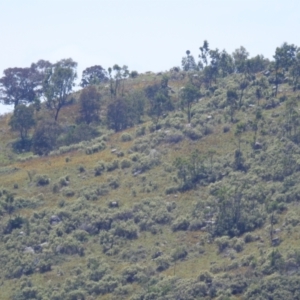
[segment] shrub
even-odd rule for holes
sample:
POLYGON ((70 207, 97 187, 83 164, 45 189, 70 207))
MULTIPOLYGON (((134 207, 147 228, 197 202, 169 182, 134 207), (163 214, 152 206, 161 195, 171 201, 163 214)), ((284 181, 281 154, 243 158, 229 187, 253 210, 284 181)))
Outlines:
POLYGON ((169 268, 170 264, 170 257, 166 255, 161 255, 163 256, 160 256, 156 259, 155 260, 157 266, 156 270, 159 272, 161 272, 169 268))
POLYGON ((120 186, 120 184, 119 179, 116 177, 110 176, 108 179, 108 183, 111 188, 116 189, 120 186))
POLYGON ((183 246, 181 247, 179 247, 173 250, 172 249, 171 256, 174 261, 176 261, 180 259, 182 260, 183 259, 187 256, 188 253, 185 247, 183 246))
POLYGON ((72 189, 68 188, 64 188, 63 191, 63 195, 66 197, 72 197, 76 194, 75 193, 72 189))
POLYGON ((115 235, 120 236, 118 237, 123 237, 127 239, 137 239, 138 237, 138 229, 136 225, 131 221, 125 222, 121 221, 114 225, 114 231, 115 235))
POLYGON ((128 133, 123 133, 121 136, 121 141, 123 142, 127 142, 132 140, 132 136, 128 133))
POLYGON ((81 173, 85 172, 85 167, 83 165, 79 165, 81 166, 78 166, 78 171, 81 173))
POLYGON ((131 167, 131 161, 127 159, 123 159, 121 162, 121 168, 123 169, 131 167))
POLYGON ((115 160, 106 164, 106 170, 109 172, 113 171, 118 168, 119 168, 119 161, 117 160, 115 160))
POLYGON ((95 174, 95 176, 100 176, 105 169, 105 163, 102 161, 98 162, 98 165, 94 168, 95 174))
POLYGON ((215 239, 215 241, 218 247, 219 252, 221 252, 227 248, 229 246, 230 240, 228 236, 222 236, 222 237, 215 239))
POLYGON ((178 231, 183 230, 183 231, 187 230, 190 224, 190 222, 184 217, 181 216, 179 217, 173 222, 172 226, 172 230, 174 231, 178 231))
POLYGON ((144 126, 140 127, 139 126, 136 130, 136 137, 138 137, 142 136, 146 134, 146 127, 144 126))
POLYGON ((50 178, 46 175, 37 175, 36 174, 35 179, 37 186, 44 186, 49 184, 50 182, 50 178))

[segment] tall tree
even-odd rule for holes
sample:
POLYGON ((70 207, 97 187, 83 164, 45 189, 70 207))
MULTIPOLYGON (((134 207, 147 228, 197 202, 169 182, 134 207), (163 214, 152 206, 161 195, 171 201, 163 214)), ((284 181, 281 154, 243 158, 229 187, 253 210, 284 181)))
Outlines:
POLYGON ((95 86, 89 86, 84 89, 81 92, 79 99, 79 121, 82 121, 88 124, 99 121, 100 101, 101 97, 100 93, 96 90, 95 86))
POLYGON ((180 96, 182 101, 181 102, 181 103, 184 108, 186 108, 187 115, 188 119, 188 123, 192 122, 191 121, 191 108, 193 103, 200 97, 200 93, 198 88, 193 85, 189 83, 181 90, 180 96))
POLYGON ((277 95, 278 91, 278 87, 281 82, 281 81, 284 77, 285 72, 293 65, 296 59, 297 49, 296 45, 284 43, 281 47, 277 47, 275 53, 274 57, 275 61, 274 63, 275 79, 275 98, 277 95))
POLYGON ((232 123, 234 119, 233 119, 235 111, 237 107, 237 103, 238 97, 237 92, 234 90, 228 90, 227 93, 227 104, 229 105, 230 109, 230 115, 231 121, 232 123))
POLYGON ((62 107, 68 104, 69 100, 68 97, 72 90, 74 85, 74 82, 77 76, 76 71, 77 63, 71 59, 64 59, 60 61, 48 68, 46 77, 43 86, 43 91, 46 98, 46 103, 48 108, 52 109, 55 113, 54 119, 57 121, 59 113, 62 107))
POLYGON ((186 57, 183 57, 182 60, 182 67, 184 71, 197 71, 198 69, 198 67, 193 56, 189 50, 187 50, 186 53, 186 57))
POLYGON ((151 117, 156 127, 161 117, 165 112, 173 109, 173 105, 172 105, 168 91, 168 77, 164 76, 162 79, 160 84, 155 84, 148 86, 145 90, 145 94, 147 98, 149 101, 150 106, 148 112, 148 113, 151 117))
POLYGON ((128 110, 128 106, 127 101, 123 98, 116 98, 111 101, 108 105, 107 110, 107 121, 108 127, 114 129, 116 132, 127 128, 130 122, 129 123, 128 110))
POLYGON ((9 125, 10 125, 12 130, 15 131, 19 131, 21 140, 25 140, 26 139, 28 135, 28 131, 35 125, 34 114, 34 110, 32 106, 27 106, 23 104, 19 104, 19 105, 15 107, 14 112, 10 120, 9 125))
POLYGON ((0 80, 0 99, 4 104, 17 106, 17 105, 22 103, 25 104, 33 102, 36 96, 36 88, 38 84, 36 80, 35 74, 35 70, 32 68, 9 68, 4 71, 4 76, 0 80))
POLYGON ((199 48, 201 53, 199 56, 200 60, 198 64, 198 65, 201 70, 204 66, 205 64, 205 68, 208 64, 209 50, 210 50, 209 48, 209 44, 206 39, 205 41, 204 39, 203 46, 199 48))
POLYGON ((235 68, 237 73, 243 73, 245 70, 246 66, 246 62, 249 56, 249 54, 246 49, 242 46, 241 47, 235 50, 232 54, 233 60, 234 58, 235 68))
POLYGON ((122 67, 116 64, 112 67, 108 68, 109 77, 110 81, 110 91, 112 100, 113 98, 115 99, 119 96, 124 96, 125 79, 130 75, 130 73, 127 66, 125 65, 122 67))
POLYGON ((80 85, 83 87, 93 84, 97 84, 103 82, 107 82, 109 78, 108 77, 106 70, 100 65, 96 65, 85 69, 82 74, 82 79, 80 85))
POLYGON ((299 87, 300 71, 300 48, 297 49, 297 54, 295 58, 294 62, 291 68, 290 73, 292 78, 293 90, 296 91, 300 86, 299 87))

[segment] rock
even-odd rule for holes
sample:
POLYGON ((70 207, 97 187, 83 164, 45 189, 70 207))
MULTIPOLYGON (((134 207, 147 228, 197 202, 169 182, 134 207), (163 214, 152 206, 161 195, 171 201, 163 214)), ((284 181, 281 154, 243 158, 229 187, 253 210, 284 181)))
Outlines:
POLYGON ((35 252, 33 248, 31 247, 25 247, 24 251, 22 252, 27 253, 29 253, 34 254, 35 252))
POLYGON ((52 215, 50 219, 50 223, 51 225, 55 225, 59 223, 60 221, 61 223, 61 219, 56 215, 52 215))
POLYGON ((256 149, 262 149, 262 144, 258 142, 255 142, 254 147, 256 149))
POLYGON ((112 208, 118 208, 119 206, 119 202, 117 201, 113 201, 109 202, 109 207, 112 208))
POLYGON ((41 243, 40 246, 43 248, 45 248, 49 246, 49 243, 47 242, 43 242, 45 243, 41 243))
POLYGON ((281 241, 279 237, 277 236, 273 238, 272 241, 272 246, 278 246, 279 245, 281 241))
POLYGON ((213 116, 209 115, 207 116, 207 120, 209 120, 213 118, 211 117, 213 116))

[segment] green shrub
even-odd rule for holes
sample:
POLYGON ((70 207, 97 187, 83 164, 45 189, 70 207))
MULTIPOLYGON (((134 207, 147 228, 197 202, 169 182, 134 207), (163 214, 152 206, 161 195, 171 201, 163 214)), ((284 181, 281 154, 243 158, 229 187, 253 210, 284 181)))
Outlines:
POLYGON ((121 162, 121 168, 123 169, 132 167, 131 166, 131 161, 127 159, 123 159, 121 162))
POLYGON ((114 161, 106 163, 106 170, 109 172, 113 171, 118 168, 119 168, 119 162, 118 160, 114 160, 114 161))
POLYGON ((99 161, 97 166, 94 168, 95 174, 95 176, 100 176, 105 169, 105 163, 103 161, 99 161))
POLYGON ((171 252, 171 256, 174 262, 175 261, 180 260, 181 258, 181 260, 185 258, 186 257, 188 253, 185 247, 183 246, 175 248, 171 252))
POLYGON ((219 252, 221 252, 227 248, 228 247, 229 247, 230 242, 230 238, 227 236, 222 236, 222 237, 215 239, 215 241, 218 247, 219 252))
POLYGON ((173 222, 172 226, 172 230, 174 231, 178 231, 182 230, 183 231, 188 230, 190 223, 185 217, 179 216, 181 217, 179 217, 173 222))
POLYGON ((122 237, 128 239, 137 239, 138 237, 138 229, 136 225, 131 221, 125 222, 121 221, 114 224, 114 234, 120 237, 122 237))
POLYGON ((146 134, 146 127, 144 126, 140 126, 142 127, 137 127, 136 132, 136 137, 138 137, 142 136, 146 134))
POLYGON ((132 140, 132 136, 128 133, 123 133, 121 136, 121 141, 123 142, 127 142, 132 140))
POLYGON ((110 176, 108 179, 108 184, 111 188, 116 189, 120 186, 120 182, 118 177, 110 176))
POLYGON ((63 195, 66 197, 73 197, 75 195, 75 191, 70 188, 66 187, 68 188, 64 188, 63 191, 63 195))
POLYGON ((50 178, 46 175, 36 175, 35 177, 35 181, 38 187, 39 186, 44 186, 49 184, 50 182, 50 178))

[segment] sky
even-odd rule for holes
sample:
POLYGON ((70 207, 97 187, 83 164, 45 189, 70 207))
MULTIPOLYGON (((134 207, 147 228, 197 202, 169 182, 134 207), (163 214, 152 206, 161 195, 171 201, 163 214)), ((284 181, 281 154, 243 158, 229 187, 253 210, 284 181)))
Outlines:
MULTIPOLYGON (((262 54, 271 60, 276 48, 284 42, 300 45, 300 23, 299 18, 300 0, 109 0, 0 0, 0 42, 0 78, 5 69, 12 67, 28 67, 34 62, 43 59, 53 62, 70 57, 78 63, 78 76, 80 80, 83 69, 95 65, 100 65, 106 69, 114 64, 127 65, 130 70, 135 70, 141 73, 147 71, 159 72, 181 65, 181 60, 187 49, 197 58, 204 40, 208 40, 210 48, 224 50, 230 53, 241 46, 245 47, 251 56, 262 54)), ((13 107, 0 105, 0 114, 11 111, 13 107)))

